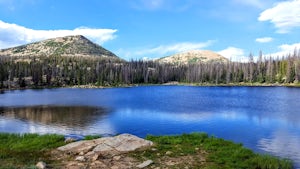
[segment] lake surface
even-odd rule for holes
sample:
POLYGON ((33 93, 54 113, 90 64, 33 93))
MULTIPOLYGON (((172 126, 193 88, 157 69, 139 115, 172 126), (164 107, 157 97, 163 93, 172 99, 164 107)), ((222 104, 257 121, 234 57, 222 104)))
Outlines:
POLYGON ((91 134, 107 134, 130 133, 143 137, 149 134, 158 135, 197 132, 205 132, 211 135, 242 143, 247 147, 259 153, 267 153, 291 159, 300 167, 300 88, 274 87, 199 87, 177 86, 145 86, 143 87, 100 89, 59 89, 25 90, 5 91, 0 94, 0 132, 21 133, 50 133, 86 135, 91 134))

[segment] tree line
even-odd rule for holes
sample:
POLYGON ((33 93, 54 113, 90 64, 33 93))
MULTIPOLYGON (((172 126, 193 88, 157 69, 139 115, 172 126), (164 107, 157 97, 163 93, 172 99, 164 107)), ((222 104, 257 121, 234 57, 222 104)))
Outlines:
POLYGON ((131 61, 127 62, 119 60, 105 58, 91 57, 63 57, 59 56, 21 57, 12 57, 0 56, 0 89, 15 88, 57 87, 79 85, 113 86, 139 84, 161 84, 171 82, 210 84, 214 84, 218 85, 223 84, 254 83, 276 83, 280 84, 287 83, 299 83, 300 77, 300 53, 294 52, 294 54, 275 58, 271 57, 263 57, 261 52, 258 58, 255 62, 251 53, 248 62, 235 62, 231 61, 225 62, 212 62, 188 64, 164 64, 153 61, 131 61))

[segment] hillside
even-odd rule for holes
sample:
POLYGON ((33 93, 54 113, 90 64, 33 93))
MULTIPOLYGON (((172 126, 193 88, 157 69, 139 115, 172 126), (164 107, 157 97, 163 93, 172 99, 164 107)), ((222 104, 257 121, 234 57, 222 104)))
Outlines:
POLYGON ((227 62, 228 60, 228 59, 214 52, 207 50, 191 50, 191 51, 180 53, 162 58, 157 60, 161 63, 181 64, 195 63, 204 62, 218 61, 219 62, 227 62))
POLYGON ((0 50, 0 56, 22 57, 23 56, 54 56, 52 55, 59 56, 77 56, 84 57, 86 56, 110 58, 119 58, 115 54, 94 43, 85 37, 81 35, 75 35, 77 36, 72 36, 60 37, 37 42, 29 44, 11 48, 5 49, 0 50))

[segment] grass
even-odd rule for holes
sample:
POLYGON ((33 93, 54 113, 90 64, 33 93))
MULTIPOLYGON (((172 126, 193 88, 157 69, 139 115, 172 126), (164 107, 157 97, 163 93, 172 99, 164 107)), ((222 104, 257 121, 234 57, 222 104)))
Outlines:
POLYGON ((43 135, 33 134, 18 134, 0 133, 0 168, 34 168, 34 165, 39 161, 43 161, 48 162, 49 150, 64 145, 64 136, 52 134, 43 135))
POLYGON ((84 138, 84 140, 91 140, 101 138, 101 135, 86 135, 84 138))
POLYGON ((204 133, 193 133, 191 134, 187 134, 171 136, 153 136, 149 135, 146 139, 153 141, 155 144, 155 149, 157 149, 155 153, 151 150, 147 150, 142 152, 133 154, 136 157, 142 159, 152 159, 157 162, 161 159, 161 155, 165 155, 167 151, 171 151, 172 153, 168 155, 171 158, 184 159, 188 158, 181 158, 185 156, 190 156, 194 158, 193 162, 189 162, 185 165, 192 165, 188 167, 195 168, 206 168, 211 169, 224 168, 233 169, 231 168, 247 169, 251 168, 256 169, 289 169, 293 168, 292 162, 287 159, 281 159, 268 155, 263 155, 255 153, 252 151, 243 147, 242 144, 238 144, 218 138, 212 137, 204 133), (199 159, 199 155, 204 156, 206 160, 205 163, 195 163, 199 159))
MULTIPOLYGON (((226 168, 230 169, 234 168, 245 169, 289 169, 293 168, 291 160, 285 159, 281 159, 268 155, 257 154, 248 149, 244 148, 242 144, 238 144, 218 138, 210 136, 204 133, 193 133, 188 134, 169 136, 154 136, 150 135, 145 138, 154 142, 154 147, 146 150, 134 152, 130 155, 142 161, 146 159, 151 159, 154 161, 154 165, 164 168, 164 162, 172 160, 178 161, 179 163, 170 167, 171 168, 185 168, 186 165, 190 168, 204 168, 209 169, 226 168)), ((58 147, 64 145, 64 136, 52 134, 43 135, 33 134, 14 134, 0 133, 0 168, 35 168, 35 164, 39 161, 43 161, 48 164, 55 163, 55 161, 51 161, 51 155, 49 152, 53 149, 58 147)), ((89 135, 84 138, 88 140, 98 138, 100 137, 96 135, 89 135)))

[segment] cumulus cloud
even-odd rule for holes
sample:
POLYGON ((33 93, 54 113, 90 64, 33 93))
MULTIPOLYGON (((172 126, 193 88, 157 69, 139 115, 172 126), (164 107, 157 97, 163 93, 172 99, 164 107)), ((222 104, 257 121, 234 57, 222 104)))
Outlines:
POLYGON ((214 40, 209 40, 205 42, 182 42, 173 44, 163 45, 148 48, 131 50, 132 51, 121 49, 119 49, 116 53, 120 56, 124 58, 128 59, 153 58, 157 58, 181 52, 192 50, 201 49, 205 48, 209 46, 215 42, 214 40))
POLYGON ((261 37, 263 38, 258 38, 254 41, 261 43, 267 43, 273 41, 273 38, 269 37, 261 37))
POLYGON ((115 34, 117 30, 113 29, 97 29, 85 27, 81 27, 71 30, 36 30, 24 27, 16 24, 6 23, 0 20, 0 49, 16 46, 24 44, 51 38, 67 36, 72 35, 82 35, 101 45, 107 41, 114 39, 116 36, 115 34))
POLYGON ((273 7, 266 10, 261 13, 258 19, 260 21, 269 21, 274 24, 277 29, 278 34, 279 33, 286 33, 290 32, 293 28, 300 27, 300 0, 293 0, 289 1, 285 1, 278 3, 274 6, 273 7))
POLYGON ((234 61, 244 61, 246 59, 244 50, 239 48, 233 47, 229 47, 225 49, 218 52, 216 52, 223 56, 234 61))
POLYGON ((286 56, 290 54, 293 55, 295 51, 295 49, 297 53, 299 49, 300 52, 300 43, 295 43, 293 44, 283 44, 279 46, 278 47, 278 51, 274 53, 270 53, 265 56, 271 56, 275 57, 280 56, 278 57, 286 56))
POLYGON ((165 54, 173 53, 182 52, 190 50, 201 49, 209 46, 215 41, 210 40, 206 42, 192 43, 194 42, 185 42, 173 44, 167 45, 162 45, 149 49, 145 49, 137 52, 138 55, 145 55, 152 54, 167 55, 165 54))

